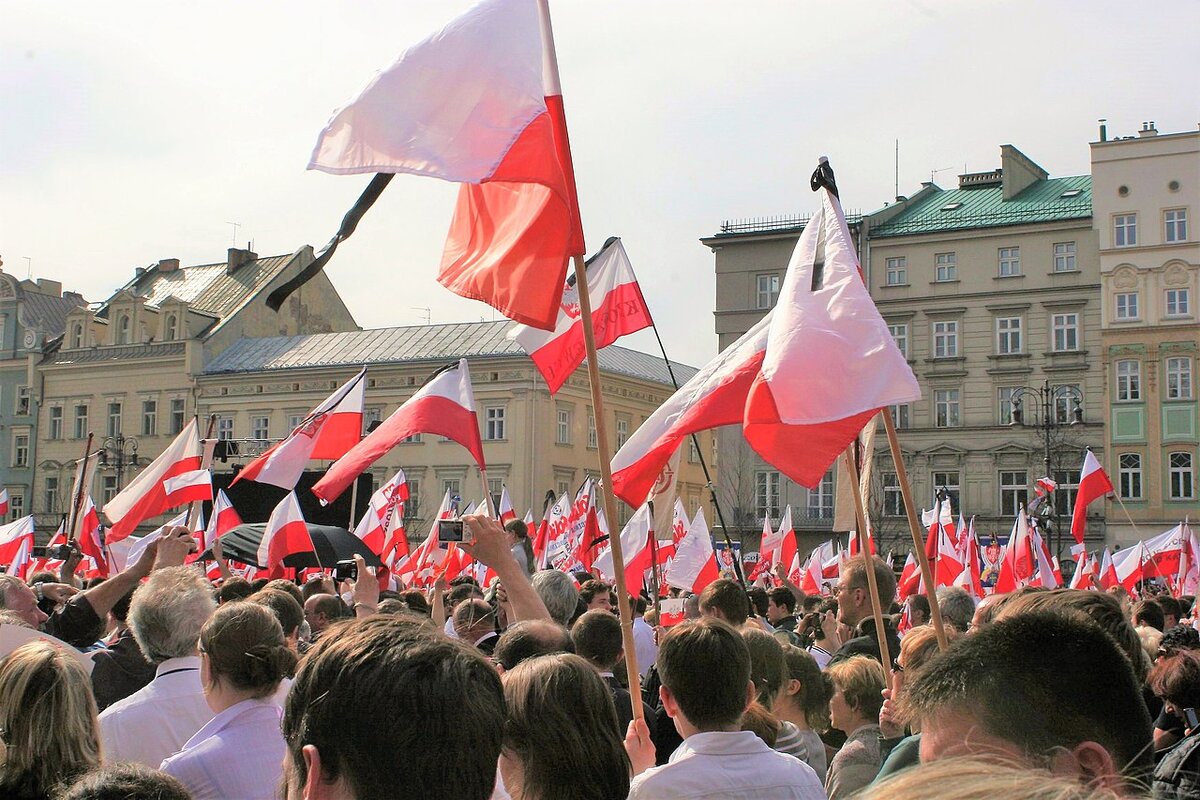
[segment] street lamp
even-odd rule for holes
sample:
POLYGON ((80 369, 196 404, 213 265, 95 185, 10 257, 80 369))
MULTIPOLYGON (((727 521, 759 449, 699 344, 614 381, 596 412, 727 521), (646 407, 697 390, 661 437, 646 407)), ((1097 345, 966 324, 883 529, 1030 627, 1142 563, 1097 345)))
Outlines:
POLYGON ((126 468, 137 468, 139 464, 138 459, 138 442, 136 438, 126 437, 121 433, 115 436, 106 438, 99 453, 99 467, 114 470, 117 480, 117 492, 121 490, 123 482, 123 475, 126 468))
MULTIPOLYGON (((1034 388, 1026 386, 1016 387, 1011 397, 1011 419, 1008 426, 1013 427, 1024 425, 1023 399, 1030 398, 1033 402, 1033 427, 1043 435, 1045 476, 1053 480, 1051 457, 1051 439, 1054 432, 1065 426, 1074 426, 1083 423, 1082 392, 1078 387, 1067 385, 1051 387, 1049 380, 1045 380, 1041 387, 1034 388), (1060 401, 1070 406, 1069 421, 1064 424, 1056 413, 1057 406, 1060 401)), ((1057 505, 1051 497, 1049 504, 1049 517, 1053 524, 1054 548, 1056 555, 1060 547, 1057 505)))

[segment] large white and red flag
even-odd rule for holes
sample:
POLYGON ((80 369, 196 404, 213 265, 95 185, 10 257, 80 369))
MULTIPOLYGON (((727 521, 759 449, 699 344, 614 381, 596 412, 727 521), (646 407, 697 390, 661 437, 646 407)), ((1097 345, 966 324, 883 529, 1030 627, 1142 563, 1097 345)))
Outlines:
POLYGON ((442 259, 438 281, 460 296, 482 300, 518 322, 552 331, 557 315, 569 258, 585 253, 547 0, 484 0, 435 34, 408 49, 390 67, 378 73, 355 99, 336 112, 318 138, 308 168, 338 174, 373 173, 411 173, 461 183, 459 196, 442 259))
POLYGON ((35 528, 33 517, 30 515, 16 520, 0 527, 0 566, 6 566, 11 565, 27 542, 31 547, 35 528))
POLYGON ((284 560, 289 555, 315 551, 308 526, 303 517, 295 492, 289 492, 279 503, 271 513, 257 551, 256 560, 271 573, 281 574, 284 560))
POLYGON ((701 591, 709 584, 719 578, 719 571, 708 527, 702 508, 699 508, 684 536, 676 543, 674 556, 667 565, 665 571, 666 582, 671 586, 697 593, 701 591))
MULTIPOLYGON (((649 327, 653 322, 621 240, 615 237, 609 239, 599 253, 588 261, 586 274, 597 350, 612 344, 620 337, 649 327)), ((554 331, 518 324, 507 335, 514 340, 528 353, 547 383, 550 392, 554 394, 583 362, 585 355, 583 324, 574 273, 567 277, 554 331)))
POLYGON ((821 190, 821 206, 808 223, 792 256, 776 308, 695 375, 634 432, 612 461, 614 493, 633 506, 643 502, 665 461, 687 434, 718 426, 741 424, 746 440, 758 454, 797 483, 813 488, 872 416, 885 406, 918 400, 921 392, 907 362, 898 349, 864 285, 840 204, 828 190, 821 190), (824 242, 824 262, 818 287, 814 290, 814 263, 821 238, 824 242))
POLYGON ((1181 523, 1163 533, 1143 541, 1145 578, 1160 577, 1173 580, 1178 576, 1185 546, 1185 525, 1181 523))
POLYGON ((1111 481, 1091 450, 1087 450, 1083 464, 1072 517, 1071 532, 1078 545, 1083 544, 1086 527, 1086 509, 1090 503, 1114 491, 1111 481))
POLYGON ((311 460, 330 460, 340 458, 359 442, 362 436, 363 410, 366 383, 364 366, 359 372, 313 409, 289 435, 246 465, 236 476, 231 485, 244 479, 272 485, 289 490, 293 489, 311 460))
MULTIPOLYGON (((642 576, 652 565, 650 538, 653 534, 652 527, 652 516, 648 504, 643 504, 632 516, 620 534, 624 567, 628 576, 642 576)), ((604 576, 610 579, 615 576, 613 555, 610 547, 606 547, 595 560, 594 567, 604 576)), ((642 587, 631 582, 627 587, 628 591, 635 596, 639 593, 642 587)))
POLYGON ((119 493, 104 505, 103 512, 111 524, 106 537, 109 544, 128 537, 142 521, 161 514, 187 500, 176 501, 168 492, 166 481, 201 468, 202 449, 197 429, 196 419, 192 418, 163 453, 151 463, 119 493))
POLYGON ((1144 577, 1143 563, 1145 555, 1143 546, 1140 541, 1130 546, 1111 554, 1105 549, 1105 564, 1101 567, 1100 583, 1102 588, 1106 590, 1114 586, 1119 585, 1132 592, 1144 577))
POLYGON ((312 490, 324 505, 333 501, 364 471, 404 439, 419 433, 438 434, 453 440, 466 447, 481 469, 485 469, 483 449, 468 366, 465 358, 456 364, 448 365, 431 376, 422 387, 376 428, 334 463, 312 490))
POLYGON ((1000 594, 1010 592, 1022 587, 1032 578, 1036 564, 1036 557, 1033 552, 1030 532, 1025 510, 1020 508, 1001 563, 1000 571, 995 584, 995 593, 1000 594))
POLYGON ((912 551, 909 551, 897 584, 898 599, 902 602, 909 596, 918 592, 920 588, 922 580, 918 562, 912 551))
POLYGON ((167 478, 164 482, 164 488, 169 506, 173 507, 195 502, 209 501, 213 498, 212 475, 210 469, 198 469, 182 473, 173 477, 167 478))

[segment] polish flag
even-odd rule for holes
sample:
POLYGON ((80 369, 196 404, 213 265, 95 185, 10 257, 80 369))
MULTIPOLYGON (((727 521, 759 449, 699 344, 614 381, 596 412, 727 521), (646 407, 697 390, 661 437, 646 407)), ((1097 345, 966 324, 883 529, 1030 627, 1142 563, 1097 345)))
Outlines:
POLYGON ((898 583, 898 596, 901 602, 909 596, 918 592, 921 584, 921 576, 918 562, 913 553, 909 551, 898 583))
MULTIPOLYGON (((847 551, 852 559, 860 552, 859 543, 859 539, 856 531, 850 531, 848 534, 848 542, 847 551)), ((868 548, 872 555, 877 555, 877 549, 876 544, 868 522, 868 530, 867 534, 868 548)))
POLYGON ((404 504, 409 500, 409 490, 403 470, 399 470, 396 474, 373 493, 368 503, 368 508, 353 532, 370 550, 383 558, 385 547, 388 543, 389 529, 397 519, 403 520, 404 504))
POLYGON ((0 519, 3 519, 9 513, 10 501, 8 492, 6 488, 0 488, 0 519))
POLYGON ((29 575, 32 558, 33 536, 29 535, 19 540, 19 546, 5 569, 5 574, 25 581, 29 575))
POLYGON ((964 548, 962 552, 964 559, 964 568, 952 584, 961 588, 977 600, 981 599, 984 595, 981 579, 980 558, 978 543, 975 537, 972 533, 964 538, 964 548))
POLYGON ((460 296, 484 301, 511 319, 547 330, 554 329, 569 258, 585 252, 548 9, 546 0, 484 0, 435 34, 408 49, 391 66, 374 76, 358 97, 336 112, 317 140, 308 168, 336 174, 375 173, 411 173, 461 183, 459 197, 443 255, 438 281, 460 296))
MULTIPOLYGON (((620 540, 626 576, 641 576, 651 565, 650 538, 653 534, 652 527, 652 518, 648 504, 643 504, 633 515, 620 534, 620 540)), ((594 567, 603 575, 610 579, 616 576, 611 547, 607 547, 595 560, 594 567)), ((631 582, 626 586, 630 593, 636 595, 642 589, 631 582)))
POLYGON ((281 574, 284 560, 289 555, 314 551, 314 546, 295 493, 290 491, 272 511, 262 539, 257 550, 256 561, 271 573, 281 574))
POLYGON ((790 565, 798 553, 797 541, 793 525, 791 507, 789 503, 785 509, 775 536, 776 542, 772 549, 772 570, 775 564, 781 564, 790 565))
POLYGON ((196 419, 192 418, 163 453, 150 464, 119 493, 105 504, 103 511, 111 524, 107 534, 107 543, 111 544, 130 535, 142 521, 162 514, 177 504, 169 495, 166 486, 167 480, 201 468, 202 449, 198 435, 196 419))
POLYGON ((755 567, 746 579, 752 581, 758 578, 761 574, 768 573, 772 567, 771 554, 778 544, 778 539, 772 530, 769 515, 764 515, 762 532, 760 536, 760 544, 759 557, 755 567))
POLYGON ((1184 545, 1178 578, 1178 586, 1180 594, 1195 595, 1197 587, 1200 583, 1200 541, 1185 518, 1184 527, 1184 545))
POLYGON ((211 518, 205 532, 205 543, 208 547, 219 538, 244 523, 242 519, 223 490, 218 490, 211 513, 211 518))
POLYGON ((1078 545, 1083 543, 1086 529, 1086 509, 1090 503, 1114 491, 1111 481, 1091 450, 1087 450, 1083 464, 1073 512, 1071 531, 1078 545))
POLYGON ((719 578, 719 571, 708 527, 702 508, 699 508, 684 537, 675 545, 675 555, 666 568, 666 581, 669 585, 695 593, 699 593, 709 584, 719 578))
MULTIPOLYGON (((671 529, 671 541, 676 547, 688 534, 691 526, 685 508, 681 499, 677 496, 674 504, 671 529)), ((707 524, 704 529, 707 531, 707 524)))
POLYGON ((340 458, 359 442, 362 434, 363 414, 366 381, 364 368, 313 409, 289 435, 249 463, 236 476, 230 486, 244 479, 272 485, 289 490, 293 489, 311 460, 328 460, 340 458))
POLYGON ((81 510, 77 536, 77 542, 81 552, 95 563, 97 570, 107 576, 109 572, 108 558, 103 545, 100 519, 93 501, 90 495, 85 495, 81 510))
MULTIPOLYGON (((653 322, 621 240, 615 237, 608 240, 600 252, 587 262, 587 279, 597 351, 611 344, 619 338, 651 326, 653 322)), ((545 379, 551 394, 555 393, 584 361, 585 353, 582 319, 574 273, 567 276, 556 324, 552 332, 518 324, 507 335, 527 352, 545 379)))
MULTIPOLYGON (((56 573, 60 570, 63 562, 58 560, 39 557, 34 559, 31 565, 31 572, 47 570, 56 573)), ((48 549, 59 545, 66 544, 67 540, 66 531, 66 523, 64 519, 59 526, 47 544, 48 549)))
POLYGON ((808 222, 794 252, 776 308, 693 377, 639 427, 612 460, 614 493, 634 506, 644 500, 667 459, 687 434, 723 425, 742 424, 746 440, 757 453, 791 479, 814 489, 837 457, 881 408, 918 399, 921 393, 905 358, 899 351, 863 283, 846 223, 836 197, 823 189, 820 208, 808 222), (825 239, 821 286, 813 291, 813 267, 822 231, 825 239))
POLYGON ((1085 550, 1080 555, 1073 575, 1068 588, 1076 590, 1084 590, 1093 588, 1088 579, 1092 571, 1095 559, 1090 557, 1085 550))
POLYGON ((34 532, 34 521, 32 515, 20 518, 13 522, 0 526, 0 564, 11 565, 27 539, 31 545, 34 532))
POLYGON ((1102 572, 1101 583, 1103 588, 1107 589, 1115 585, 1121 585, 1127 590, 1132 592, 1144 577, 1143 563, 1145 554, 1142 543, 1139 542, 1109 556, 1106 550, 1106 558, 1109 558, 1108 573, 1102 572))
POLYGON ((805 592, 812 594, 820 594, 825 580, 837 577, 837 573, 827 574, 827 568, 830 562, 839 559, 832 540, 819 545, 811 551, 800 585, 805 592))
POLYGON ((364 471, 403 440, 417 433, 438 434, 453 440, 467 448, 481 469, 486 469, 467 360, 461 358, 458 363, 439 370, 412 396, 375 429, 334 463, 312 490, 324 505, 333 501, 364 471))
POLYGON ((502 490, 498 509, 499 521, 503 525, 517 518, 507 487, 502 485, 502 490))
POLYGON ((394 571, 401 576, 413 575, 415 580, 422 581, 429 579, 437 568, 441 567, 446 558, 450 548, 455 545, 440 545, 437 538, 439 520, 450 518, 454 513, 454 502, 448 488, 426 538, 406 560, 398 560, 394 571))
POLYGON ((1179 574, 1185 542, 1184 526, 1182 523, 1161 534, 1146 540, 1143 544, 1145 555, 1145 565, 1146 577, 1175 577, 1179 574))
POLYGON ((211 471, 207 469, 196 469, 164 480, 164 488, 169 506, 178 506, 193 502, 211 501, 213 496, 211 471))
POLYGON ((562 558, 568 546, 568 526, 571 510, 571 501, 568 495, 564 492, 557 502, 553 504, 543 519, 544 532, 539 530, 539 540, 542 544, 541 552, 535 551, 538 556, 540 570, 544 569, 550 564, 562 558))
POLYGON ((1037 563, 1037 570, 1036 583, 1031 581, 1031 585, 1038 585, 1047 589, 1057 589, 1061 584, 1061 574, 1056 574, 1053 562, 1039 534, 1035 530, 1031 535, 1033 552, 1037 563))
POLYGON ((1036 557, 1033 553, 1029 528, 1024 509, 1019 509, 1018 516, 1013 528, 1001 565, 1000 572, 995 585, 995 592, 999 594, 1014 591, 1027 583, 1033 575, 1036 557))
POLYGON ((532 508, 528 508, 524 517, 523 521, 528 528, 532 528, 534 521, 534 516, 532 508))
POLYGON ((1111 551, 1106 547, 1103 552, 1101 562, 1097 572, 1097 581, 1101 590, 1107 590, 1119 584, 1119 580, 1117 574, 1114 568, 1111 551))

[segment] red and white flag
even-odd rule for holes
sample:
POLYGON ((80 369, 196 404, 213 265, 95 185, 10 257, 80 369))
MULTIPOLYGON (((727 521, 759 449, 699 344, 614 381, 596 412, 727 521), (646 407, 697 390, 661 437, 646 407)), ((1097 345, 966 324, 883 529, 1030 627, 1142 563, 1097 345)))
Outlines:
POLYGON ((453 440, 467 448, 481 469, 486 469, 467 360, 462 358, 458 363, 439 370, 412 396, 375 429, 334 463, 312 490, 324 505, 332 502, 364 471, 403 440, 418 433, 438 434, 453 440))
POLYGON ((32 515, 18 519, 0 527, 0 565, 11 565, 19 554, 23 546, 27 545, 32 546, 34 531, 34 521, 32 515))
POLYGON ((404 471, 400 470, 373 493, 369 501, 367 510, 353 532, 370 550, 378 555, 387 563, 394 564, 397 560, 407 556, 409 552, 404 522, 409 495, 409 489, 404 471))
POLYGON ((1143 542, 1146 577, 1158 577, 1174 579, 1179 573, 1185 545, 1185 525, 1180 523, 1167 531, 1143 542))
POLYGON ((719 571, 708 527, 701 507, 682 539, 676 543, 674 557, 667 565, 665 571, 666 582, 671 586, 695 593, 699 593, 709 584, 719 578, 719 571))
POLYGON ((213 497, 212 476, 209 469, 196 469, 164 480, 164 488, 168 502, 171 507, 182 505, 193 502, 211 501, 213 497))
POLYGON ((918 562, 913 553, 909 552, 902 568, 902 572, 897 585, 898 589, 898 596, 901 602, 911 595, 918 592, 921 584, 921 576, 918 562))
POLYGON ((964 568, 955 580, 953 585, 960 587, 977 600, 981 599, 984 595, 981 579, 980 555, 977 540, 973 533, 965 537, 962 553, 964 560, 964 568))
MULTIPOLYGON (((620 337, 650 327, 653 322, 621 240, 615 237, 609 239, 599 253, 587 262, 587 279, 597 351, 611 344, 620 337)), ((583 324, 573 272, 567 277, 555 326, 553 332, 518 324, 508 334, 508 338, 514 340, 528 353, 547 383, 550 393, 555 393, 582 363, 585 356, 583 324)))
POLYGON ((1095 562, 1095 558, 1090 556, 1085 550, 1078 557, 1075 571, 1067 588, 1078 590, 1087 590, 1093 588, 1089 579, 1092 573, 1095 562))
POLYGON ((1037 575, 1031 585, 1037 585, 1047 589, 1057 589, 1061 584, 1061 573, 1057 573, 1054 561, 1051 557, 1039 533, 1035 530, 1031 535, 1032 547, 1037 563, 1037 575))
POLYGON ((201 468, 202 450, 195 417, 188 423, 163 453, 151 463, 119 493, 105 504, 103 512, 111 524, 107 534, 107 542, 111 544, 130 535, 141 522, 164 513, 184 501, 177 502, 170 496, 166 484, 168 480, 201 468))
POLYGON ((1111 481, 1091 450, 1087 450, 1083 464, 1072 517, 1071 532, 1077 543, 1082 546, 1086 529, 1086 509, 1090 503, 1114 491, 1111 481))
POLYGON ((1101 579, 1101 586, 1106 590, 1116 585, 1120 585, 1131 592, 1136 588, 1138 582, 1144 579, 1143 565, 1144 559, 1144 551, 1141 541, 1124 549, 1110 555, 1106 549, 1105 553, 1106 565, 1102 566, 1101 579))
POLYGON ((763 529, 760 536, 760 549, 755 567, 748 576, 747 580, 753 581, 763 574, 768 574, 772 567, 771 554, 778 544, 778 540, 771 526, 769 514, 765 514, 763 520, 763 529))
POLYGON ((85 495, 80 514, 80 518, 77 534, 77 540, 80 551, 94 562, 97 570, 105 576, 109 575, 109 565, 102 539, 101 523, 94 503, 90 495, 85 495))
POLYGON ((1177 584, 1180 595, 1186 594, 1194 596, 1200 583, 1200 539, 1195 535, 1186 518, 1183 524, 1184 530, 1184 544, 1177 584))
POLYGON ((284 560, 289 555, 314 551, 314 546, 295 493, 290 491, 279 503, 271 513, 257 551, 256 561, 272 573, 281 573, 284 560))
POLYGON ((823 584, 827 579, 837 577, 836 571, 831 575, 826 575, 826 568, 832 562, 836 564, 838 559, 838 554, 832 540, 819 545, 811 552, 806 566, 803 573, 800 585, 803 590, 811 594, 821 594, 823 584))
POLYGON ((317 140, 308 168, 338 174, 373 173, 410 173, 462 183, 442 259, 439 282, 460 296, 484 301, 515 321, 549 330, 554 328, 569 257, 585 253, 547 0, 484 0, 435 34, 408 49, 395 63, 375 76, 357 98, 336 112, 317 140))
POLYGON ((246 465, 233 480, 231 486, 244 479, 272 485, 289 490, 293 489, 311 460, 328 460, 340 458, 361 440, 366 379, 364 366, 358 373, 313 409, 289 435, 246 465))
POLYGON ((1018 510, 1018 514, 1004 555, 1001 561, 1000 571, 995 584, 995 593, 1000 594, 1013 591, 1025 585, 1033 576, 1036 556, 1034 555, 1027 518, 1023 508, 1018 510))
POLYGON ((633 506, 643 502, 664 463, 686 435, 717 426, 741 424, 746 441, 763 458, 798 483, 813 489, 855 436, 882 407, 919 399, 921 390, 864 286, 840 204, 827 190, 820 191, 822 206, 807 224, 791 260, 776 308, 701 370, 634 432, 612 461, 614 493, 633 506), (813 266, 821 233, 825 240, 822 286, 813 291, 813 266))
POLYGON ((543 569, 561 559, 569 547, 569 523, 572 503, 566 492, 552 505, 544 517, 538 533, 538 540, 541 544, 541 549, 537 550, 537 543, 535 543, 535 553, 538 557, 539 569, 543 569))
POLYGON ((243 524, 243 521, 223 490, 218 490, 211 511, 211 517, 204 531, 200 547, 200 552, 206 551, 220 537, 237 527, 243 524))
POLYGON ((394 570, 400 576, 412 575, 418 582, 424 582, 431 578, 436 570, 442 567, 453 544, 443 546, 437 541, 438 521, 451 517, 454 513, 454 503, 448 488, 426 538, 407 559, 397 560, 394 570))
POLYGON ((497 511, 500 523, 503 525, 517 518, 507 487, 502 484, 502 489, 499 504, 497 511))
MULTIPOLYGON (((652 566, 650 540, 652 534, 652 517, 648 504, 643 504, 633 515, 620 534, 620 540, 622 547, 622 557, 627 577, 641 576, 652 566)), ((610 546, 606 547, 595 560, 594 566, 601 574, 610 579, 615 576, 615 566, 610 546)), ((641 590, 640 581, 628 581, 627 588, 634 596, 641 590)))
POLYGON ((0 488, 0 519, 6 517, 9 512, 10 504, 9 494, 7 488, 0 488))

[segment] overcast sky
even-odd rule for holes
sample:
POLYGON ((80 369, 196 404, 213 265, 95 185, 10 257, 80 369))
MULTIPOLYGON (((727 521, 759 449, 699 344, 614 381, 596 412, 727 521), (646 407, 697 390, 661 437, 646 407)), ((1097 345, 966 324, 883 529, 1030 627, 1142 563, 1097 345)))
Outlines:
MULTIPOLYGON (((807 212, 815 205, 806 181, 819 154, 830 155, 847 209, 873 210, 894 197, 894 147, 899 138, 899 193, 911 194, 936 171, 937 183, 953 187, 958 173, 999 167, 999 144, 1012 143, 1055 176, 1085 174, 1099 117, 1108 117, 1110 135, 1130 135, 1149 119, 1163 132, 1194 131, 1199 120, 1200 2, 917 0, 895 2, 652 0, 551 0, 564 96, 590 253, 610 235, 622 236, 673 359, 700 365, 715 353, 713 256, 697 239, 715 233, 723 219, 807 212)), ((324 244, 369 179, 305 171, 309 152, 329 116, 397 55, 471 5, 469 0, 400 0, 373 2, 214 0, 184 5, 155 2, 0 2, 0 257, 9 273, 55 278, 93 300, 105 299, 139 267, 174 256, 186 265, 219 261, 235 240, 266 256, 324 244)), ((360 325, 374 327, 492 318, 489 307, 451 295, 434 278, 455 194, 454 186, 432 179, 399 175, 327 270, 360 325)), ((644 332, 622 342, 650 352, 654 338, 644 332)))

